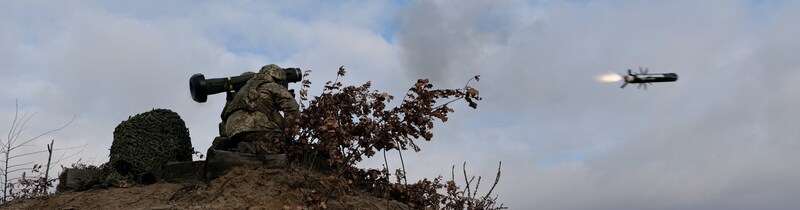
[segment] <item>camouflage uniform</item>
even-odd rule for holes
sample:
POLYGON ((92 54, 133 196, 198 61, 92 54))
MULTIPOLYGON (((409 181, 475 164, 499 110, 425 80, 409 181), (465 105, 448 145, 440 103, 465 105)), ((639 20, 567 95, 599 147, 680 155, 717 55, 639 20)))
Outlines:
POLYGON ((261 154, 275 154, 285 152, 280 150, 280 146, 285 144, 284 129, 292 126, 299 113, 299 107, 292 94, 288 91, 285 72, 278 66, 273 64, 262 67, 260 71, 242 87, 226 105, 221 115, 223 121, 220 126, 220 132, 223 137, 227 137, 226 142, 215 142, 214 147, 218 149, 232 149, 237 146, 239 150, 243 150, 241 142, 245 142, 245 146, 249 146, 253 152, 261 154), (283 111, 285 118, 281 115, 278 111, 283 111))

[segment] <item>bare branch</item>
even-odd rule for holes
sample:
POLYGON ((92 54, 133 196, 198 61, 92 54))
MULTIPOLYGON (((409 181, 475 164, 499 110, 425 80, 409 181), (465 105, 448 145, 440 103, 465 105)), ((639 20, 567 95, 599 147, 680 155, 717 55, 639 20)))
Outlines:
POLYGON ((475 185, 475 190, 474 188, 472 195, 474 199, 474 196, 477 196, 477 192, 479 188, 482 177, 480 176, 478 176, 478 179, 476 184, 475 185))
MULTIPOLYGON (((501 172, 502 161, 500 161, 498 166, 498 170, 496 176, 496 178, 491 188, 483 198, 485 200, 489 198, 492 192, 498 183, 500 178, 501 172)), ((501 206, 502 208, 502 205, 501 206)))
POLYGON ((72 119, 66 124, 60 127, 43 133, 38 135, 37 136, 25 141, 17 146, 13 146, 10 150, 12 150, 19 147, 19 145, 24 145, 41 137, 48 134, 61 130, 66 127, 73 123, 77 115, 74 115, 72 119))
POLYGON ((449 179, 454 181, 455 180, 454 177, 454 171, 455 165, 452 165, 451 170, 451 179, 449 179))
MULTIPOLYGON (((63 156, 56 161, 52 163, 51 164, 50 166, 57 164, 64 160, 75 156, 79 154, 85 150, 85 147, 81 147, 81 150, 77 152, 66 157, 63 157, 63 156)), ((64 154, 66 153, 61 153, 64 154)))
MULTIPOLYGON (((38 151, 30 152, 17 155, 10 156, 8 159, 12 159, 20 157, 25 156, 42 153, 48 152, 48 150, 40 150, 38 151)), ((72 147, 53 149, 53 151, 55 151, 70 150, 80 148, 86 148, 84 147, 88 144, 83 144, 85 145, 72 147)), ((82 149, 81 151, 83 151, 82 149)))
MULTIPOLYGON (((28 112, 27 109, 23 115, 22 114, 21 121, 17 121, 17 126, 13 129, 17 129, 14 132, 13 136, 8 139, 10 140, 8 144, 9 148, 15 144, 15 142, 19 140, 19 137, 22 132, 28 128, 28 123, 30 120, 36 113, 30 115, 29 117, 28 112)), ((10 149, 8 150, 12 150, 14 149, 10 149)))
POLYGON ((10 147, 18 140, 19 136, 23 130, 27 127, 26 124, 30 117, 27 117, 28 113, 27 110, 22 116, 21 118, 17 119, 18 116, 15 116, 15 120, 12 124, 12 128, 10 129, 10 133, 8 137, 6 145, 6 149, 10 151, 10 147))
POLYGON ((18 164, 16 164, 12 165, 6 167, 11 168, 12 168, 20 166, 33 164, 34 162, 31 161, 29 162, 18 164))
POLYGON ((19 168, 9 171, 9 173, 13 173, 19 171, 27 170, 31 170, 33 168, 29 167, 27 168, 19 168))
POLYGON ((47 150, 40 150, 38 151, 37 151, 25 153, 18 155, 11 156, 6 159, 10 159, 9 160, 19 157, 21 157, 31 155, 47 152, 47 150))
MULTIPOLYGON (((12 127, 11 127, 7 136, 7 140, 10 141, 11 141, 12 137, 11 137, 13 132, 14 132, 17 122, 18 118, 19 107, 18 106, 18 100, 15 100, 15 113, 14 118, 12 122, 12 127)), ((5 147, 5 146, 6 145, 2 146, 5 147)))
MULTIPOLYGON (((52 148, 52 140, 47 150, 27 152, 27 153, 11 155, 11 152, 18 148, 33 146, 30 143, 44 136, 63 129, 72 124, 78 115, 73 116, 69 122, 58 128, 41 133, 29 139, 20 140, 22 133, 30 127, 29 123, 37 113, 30 114, 27 110, 20 116, 20 113, 18 100, 15 100, 15 112, 13 120, 6 139, 0 142, 0 154, 5 156, 0 158, 0 163, 4 164, 0 170, 0 174, 3 178, 3 196, 1 202, 7 201, 10 192, 12 198, 17 198, 18 194, 13 192, 14 187, 9 185, 9 174, 25 170, 31 170, 34 168, 26 167, 19 168, 22 166, 33 164, 33 162, 29 162, 17 164, 10 164, 10 160, 22 157, 47 152, 51 152, 57 150, 62 150, 67 151, 78 147, 56 149, 52 148)), ((46 193, 46 189, 52 185, 47 184, 34 186, 39 190, 46 193)), ((49 172, 50 162, 49 158, 45 174, 49 172)), ((35 165, 37 171, 43 166, 35 165)))
POLYGON ((403 180, 405 185, 408 185, 407 180, 407 173, 406 171, 404 162, 402 154, 402 150, 398 149, 397 151, 398 151, 401 162, 401 164, 403 172, 403 180))

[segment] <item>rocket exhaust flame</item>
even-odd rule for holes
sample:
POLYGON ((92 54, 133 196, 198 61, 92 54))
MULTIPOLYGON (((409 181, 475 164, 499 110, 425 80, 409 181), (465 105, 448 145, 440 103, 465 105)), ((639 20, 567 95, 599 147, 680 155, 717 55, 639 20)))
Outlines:
POLYGON ((617 82, 622 80, 624 78, 620 75, 615 73, 609 73, 601 75, 600 75, 595 78, 597 81, 606 83, 617 82))

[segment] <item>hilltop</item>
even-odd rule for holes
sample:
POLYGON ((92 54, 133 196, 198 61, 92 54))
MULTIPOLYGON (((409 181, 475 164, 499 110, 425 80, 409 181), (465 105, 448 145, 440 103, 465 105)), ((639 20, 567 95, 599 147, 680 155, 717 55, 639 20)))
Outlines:
POLYGON ((335 177, 308 171, 287 169, 243 168, 233 169, 219 178, 205 182, 168 183, 163 181, 149 185, 134 186, 123 188, 95 189, 79 192, 62 192, 47 196, 14 201, 1 207, 5 209, 196 209, 360 209, 376 209, 397 210, 410 209, 407 205, 391 200, 383 199, 357 189, 349 187, 347 183, 335 177))

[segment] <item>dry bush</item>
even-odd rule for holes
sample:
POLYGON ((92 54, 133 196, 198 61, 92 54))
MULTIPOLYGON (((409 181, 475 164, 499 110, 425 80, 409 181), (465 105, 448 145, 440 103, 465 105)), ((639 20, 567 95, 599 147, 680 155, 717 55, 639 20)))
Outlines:
MULTIPOLYGON (((472 81, 479 81, 480 77, 476 75, 468 80, 463 88, 453 89, 437 89, 426 79, 420 79, 410 87, 397 107, 390 108, 386 106, 396 98, 388 93, 372 89, 372 83, 368 82, 359 86, 343 84, 337 80, 345 75, 345 69, 340 67, 335 81, 325 82, 322 93, 309 101, 308 90, 311 84, 309 80, 303 80, 300 92, 302 110, 298 118, 293 119, 295 127, 287 128, 288 138, 283 146, 294 163, 307 166, 311 169, 327 171, 345 179, 353 186, 378 196, 396 200, 409 204, 414 208, 471 209, 503 209, 502 205, 495 207, 497 197, 491 197, 491 189, 484 197, 476 197, 480 177, 473 190, 469 189, 473 180, 467 181, 466 188, 462 189, 452 180, 443 182, 441 176, 432 180, 425 179, 413 184, 408 184, 405 175, 404 165, 394 173, 396 182, 390 182, 390 174, 387 169, 362 169, 355 167, 358 162, 382 152, 385 160, 386 151, 397 150, 402 162, 402 151, 413 149, 416 153, 422 149, 414 142, 420 138, 429 141, 433 138, 432 130, 436 120, 447 122, 449 114, 455 111, 449 106, 455 102, 464 100, 471 108, 477 108, 477 101, 481 100, 478 90, 469 86, 472 81)), ((499 169, 493 188, 499 182, 499 169)), ((304 78, 309 77, 310 71, 305 71, 304 78)), ((312 202, 319 200, 315 196, 312 202)))
POLYGON ((27 172, 23 172, 21 176, 16 183, 8 183, 6 187, 11 198, 13 200, 24 198, 31 198, 39 196, 46 195, 50 194, 48 190, 52 188, 54 183, 58 179, 54 178, 51 179, 44 175, 46 174, 40 170, 42 170, 43 165, 35 164, 30 171, 33 176, 28 176, 27 172))
MULTIPOLYGON (((317 96, 305 105, 307 98, 307 88, 311 85, 308 80, 303 80, 303 88, 300 92, 302 110, 299 119, 294 119, 297 127, 287 130, 294 139, 290 150, 296 156, 315 158, 321 155, 327 162, 328 166, 338 169, 345 169, 356 164, 366 158, 374 156, 378 151, 405 150, 410 148, 417 152, 421 150, 413 140, 420 138, 430 141, 433 136, 432 129, 436 119, 446 123, 448 114, 455 111, 448 105, 463 98, 471 107, 477 108, 476 101, 481 100, 476 89, 468 86, 470 81, 479 79, 478 75, 469 80, 463 89, 433 89, 433 85, 426 79, 420 79, 409 89, 398 107, 387 109, 386 104, 391 102, 395 97, 388 93, 372 90, 370 81, 358 87, 353 85, 346 86, 336 81, 326 83, 321 95, 317 96), (444 103, 439 101, 443 99, 450 99, 444 103)), ((344 67, 339 69, 337 80, 345 74, 344 67)))
POLYGON ((53 147, 55 139, 52 139, 46 150, 31 151, 24 148, 34 146, 33 143, 46 135, 62 130, 68 126, 76 119, 75 115, 69 122, 58 128, 43 132, 30 138, 25 138, 23 134, 29 127, 29 123, 36 113, 31 114, 27 111, 20 113, 19 104, 15 101, 15 112, 11 126, 5 139, 0 139, 0 173, 3 191, 0 203, 4 203, 16 198, 25 198, 46 195, 54 180, 49 178, 50 167, 60 162, 79 153, 79 152, 68 155, 66 152, 74 149, 81 149, 86 145, 77 147, 57 148, 53 147), (16 163, 20 159, 43 153, 49 154, 48 155, 46 164, 36 164, 32 161, 20 163, 16 163), (54 162, 52 158, 55 151, 64 151, 54 162), (27 171, 39 174, 38 176, 28 177, 27 171), (15 178, 9 177, 21 172, 23 172, 21 176, 15 178), (24 167, 30 165, 34 167, 28 168, 24 167), (12 182, 17 179, 17 183, 12 182), (40 170, 44 167, 44 171, 40 170))

